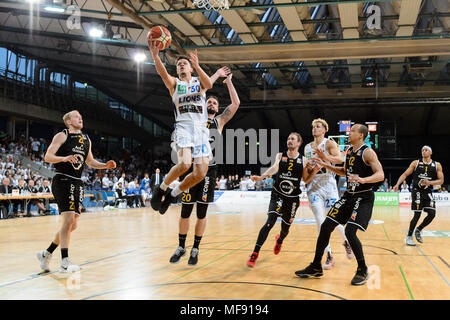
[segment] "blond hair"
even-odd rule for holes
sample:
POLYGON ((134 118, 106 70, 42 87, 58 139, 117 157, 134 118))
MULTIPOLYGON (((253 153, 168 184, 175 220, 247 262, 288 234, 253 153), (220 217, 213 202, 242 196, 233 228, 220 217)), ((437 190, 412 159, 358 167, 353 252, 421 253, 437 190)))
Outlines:
POLYGON ((319 118, 312 120, 312 125, 313 127, 315 123, 319 123, 322 124, 326 131, 327 133, 329 128, 329 127, 327 122, 323 119, 319 118))
POLYGON ((64 115, 63 118, 64 124, 68 127, 67 121, 70 120, 73 112, 78 112, 79 114, 79 111, 77 110, 73 110, 69 112, 64 115))

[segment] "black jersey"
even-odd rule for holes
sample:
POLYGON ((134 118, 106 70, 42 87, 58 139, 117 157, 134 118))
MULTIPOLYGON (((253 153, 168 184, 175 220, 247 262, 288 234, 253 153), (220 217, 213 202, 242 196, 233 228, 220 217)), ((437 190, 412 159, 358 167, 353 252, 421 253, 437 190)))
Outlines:
POLYGON ((373 170, 369 165, 365 163, 363 156, 365 151, 370 147, 364 144, 354 151, 352 146, 347 149, 345 162, 346 168, 347 191, 352 193, 357 192, 372 190, 376 183, 369 183, 361 184, 357 182, 348 182, 349 175, 357 175, 362 178, 367 177, 373 175, 373 170))
MULTIPOLYGON (((220 133, 218 130, 218 124, 216 118, 210 119, 208 118, 206 125, 210 132, 210 136, 209 140, 210 144, 214 143, 215 139, 215 135, 211 135, 211 131, 214 130, 216 130, 219 135, 220 133)), ((215 147, 212 151, 212 153, 213 159, 209 162, 209 166, 216 166, 215 157, 215 147)))
POLYGON ((60 156, 65 157, 71 155, 75 155, 78 160, 75 164, 68 162, 59 162, 54 165, 56 172, 70 177, 80 179, 83 171, 84 164, 89 152, 90 146, 90 141, 87 135, 82 133, 70 133, 66 128, 64 131, 66 135, 66 140, 60 147, 56 153, 56 156, 60 156))
POLYGON ((413 187, 414 189, 423 190, 429 189, 431 190, 430 186, 426 185, 421 185, 420 186, 419 181, 423 179, 428 180, 436 180, 437 178, 437 165, 435 161, 431 161, 431 162, 427 164, 422 160, 418 160, 418 163, 413 173, 413 187))
POLYGON ((300 152, 296 158, 289 158, 286 151, 282 153, 281 158, 279 164, 279 168, 275 180, 273 187, 275 191, 284 196, 289 197, 298 197, 301 193, 300 184, 302 176, 303 170, 303 161, 300 152))

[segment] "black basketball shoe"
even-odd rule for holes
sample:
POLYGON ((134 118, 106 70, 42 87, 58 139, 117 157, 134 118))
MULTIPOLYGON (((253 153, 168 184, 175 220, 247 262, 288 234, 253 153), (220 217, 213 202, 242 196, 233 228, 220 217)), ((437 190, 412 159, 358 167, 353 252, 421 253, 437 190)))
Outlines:
POLYGON ((175 198, 171 194, 172 189, 171 188, 167 188, 166 192, 164 195, 164 199, 161 204, 159 211, 162 216, 166 212, 172 202, 175 198))
POLYGON ((416 239, 419 243, 423 243, 423 238, 422 240, 421 232, 420 230, 416 228, 414 232, 414 235, 416 239))
POLYGON ((367 268, 361 269, 362 268, 358 268, 356 273, 351 282, 352 285, 361 285, 365 284, 369 276, 368 277, 368 272, 367 268))
POLYGON ((160 209, 163 195, 164 195, 164 191, 160 188, 160 185, 156 185, 153 192, 152 197, 150 201, 151 206, 153 209, 153 210, 157 211, 160 209))
POLYGON ((312 262, 309 266, 304 269, 296 271, 295 274, 301 278, 319 278, 323 276, 323 270, 321 266, 316 267, 315 265, 314 267, 312 262))
POLYGON ((190 257, 188 261, 188 265, 195 266, 197 264, 198 260, 198 256, 199 250, 196 248, 192 248, 190 255, 190 257))
POLYGON ((179 262, 181 257, 182 257, 186 254, 186 250, 183 247, 179 246, 176 250, 174 254, 172 255, 170 259, 170 263, 171 263, 175 264, 179 262))

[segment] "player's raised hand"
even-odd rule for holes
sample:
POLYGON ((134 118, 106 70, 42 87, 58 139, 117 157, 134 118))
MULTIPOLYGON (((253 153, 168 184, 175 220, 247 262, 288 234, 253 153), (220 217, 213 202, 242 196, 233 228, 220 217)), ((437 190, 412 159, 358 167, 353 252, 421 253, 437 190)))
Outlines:
POLYGON ((227 77, 231 72, 231 71, 228 66, 225 66, 221 68, 216 71, 217 75, 220 77, 227 77))
POLYGON ((109 160, 105 165, 105 169, 112 169, 116 168, 116 164, 115 161, 111 160, 109 160))
POLYGON ((194 69, 198 69, 200 67, 197 53, 197 49, 192 52, 189 53, 190 59, 190 61, 194 69))
POLYGON ((230 73, 223 82, 224 84, 231 83, 232 75, 232 73, 230 73))
POLYGON ((397 185, 396 184, 393 188, 394 193, 395 192, 398 192, 399 186, 397 185))
POLYGON ((250 178, 251 180, 255 182, 258 181, 263 180, 263 177, 262 176, 252 175, 250 178))
POLYGON ((317 149, 319 148, 314 148, 314 151, 321 160, 327 161, 328 159, 326 155, 323 150, 317 149))
POLYGON ((149 44, 149 48, 152 54, 152 56, 158 55, 159 51, 160 51, 158 45, 157 47, 156 41, 151 38, 150 37, 149 44))

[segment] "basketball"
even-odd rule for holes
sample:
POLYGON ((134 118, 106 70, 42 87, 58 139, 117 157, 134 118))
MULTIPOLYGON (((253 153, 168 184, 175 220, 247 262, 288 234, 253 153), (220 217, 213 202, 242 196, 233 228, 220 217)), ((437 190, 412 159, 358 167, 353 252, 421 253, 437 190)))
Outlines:
POLYGON ((164 50, 168 48, 171 43, 171 34, 169 30, 166 27, 162 26, 154 26, 149 32, 147 38, 148 36, 148 43, 149 47, 150 45, 151 40, 156 41, 159 50, 164 50))

